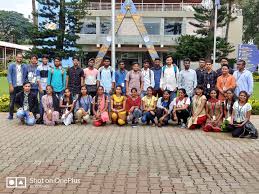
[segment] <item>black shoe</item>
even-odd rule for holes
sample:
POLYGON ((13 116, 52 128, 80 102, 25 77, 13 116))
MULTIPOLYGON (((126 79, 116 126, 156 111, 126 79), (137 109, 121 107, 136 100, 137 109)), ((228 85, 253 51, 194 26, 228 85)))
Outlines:
POLYGON ((40 118, 36 121, 36 124, 43 124, 43 120, 44 119, 40 118))

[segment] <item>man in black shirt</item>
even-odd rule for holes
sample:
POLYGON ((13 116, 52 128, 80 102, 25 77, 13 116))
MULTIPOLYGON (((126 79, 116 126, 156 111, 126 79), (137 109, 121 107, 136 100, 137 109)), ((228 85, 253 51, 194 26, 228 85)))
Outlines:
POLYGON ((205 60, 206 59, 203 58, 199 59, 199 67, 200 68, 196 69, 197 79, 197 85, 203 85, 203 80, 205 69, 205 60))
POLYGON ((213 65, 211 60, 206 60, 206 70, 203 75, 204 75, 203 78, 203 86, 205 90, 204 91, 205 94, 208 100, 210 97, 210 93, 211 89, 215 89, 217 80, 217 73, 212 69, 213 65))
MULTIPOLYGON (((225 65, 229 65, 228 58, 221 58, 221 63, 220 61, 221 66, 216 72, 218 77, 222 75, 222 66, 225 65)), ((230 66, 229 68, 229 72, 232 76, 233 75, 234 71, 230 66)))

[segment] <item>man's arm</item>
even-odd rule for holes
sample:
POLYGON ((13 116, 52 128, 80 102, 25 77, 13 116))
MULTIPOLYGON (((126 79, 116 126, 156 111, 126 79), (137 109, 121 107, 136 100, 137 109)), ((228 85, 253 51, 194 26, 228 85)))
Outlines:
POLYGON ((250 97, 253 93, 254 83, 252 73, 249 73, 249 76, 247 82, 248 80, 248 93, 250 97))

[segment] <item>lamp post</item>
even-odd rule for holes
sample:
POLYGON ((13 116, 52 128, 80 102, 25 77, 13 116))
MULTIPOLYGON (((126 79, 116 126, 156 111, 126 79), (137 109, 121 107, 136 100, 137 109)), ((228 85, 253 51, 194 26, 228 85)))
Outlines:
POLYGON ((112 67, 115 71, 116 56, 115 49, 116 49, 115 44, 116 44, 115 35, 115 10, 116 12, 115 7, 115 0, 111 0, 112 8, 112 46, 111 50, 112 49, 111 53, 112 61, 112 67))

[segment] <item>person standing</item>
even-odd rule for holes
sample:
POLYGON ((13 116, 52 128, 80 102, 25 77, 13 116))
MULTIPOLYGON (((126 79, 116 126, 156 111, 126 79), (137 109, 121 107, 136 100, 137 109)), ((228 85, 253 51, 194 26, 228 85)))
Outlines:
POLYGON ((126 80, 125 82, 126 76, 128 72, 125 68, 125 63, 122 61, 120 61, 118 66, 119 66, 118 70, 115 73, 115 79, 116 87, 119 86, 123 87, 122 88, 122 94, 125 95, 126 95, 126 80))
POLYGON ((127 73, 126 78, 126 95, 129 96, 131 95, 131 92, 132 88, 136 88, 138 95, 140 95, 143 89, 144 82, 144 78, 140 70, 139 63, 137 62, 133 62, 132 65, 132 70, 127 73))
POLYGON ((253 90, 254 84, 253 77, 251 72, 245 69, 246 63, 244 60, 239 60, 237 64, 237 71, 234 72, 234 76, 236 80, 236 86, 235 92, 236 96, 239 96, 239 93, 242 91, 246 91, 248 93, 248 97, 249 97, 253 94, 253 90))
POLYGON ((160 88, 163 90, 161 91, 168 90, 170 91, 170 100, 173 101, 177 94, 178 85, 179 75, 179 70, 177 66, 173 62, 173 57, 169 55, 169 56, 166 57, 166 65, 162 67, 161 77, 160 84, 160 88))
POLYGON ((103 64, 103 66, 99 68, 99 70, 97 80, 98 80, 97 83, 98 87, 101 86, 103 86, 104 90, 104 93, 108 96, 110 96, 112 94, 115 87, 115 75, 114 71, 110 65, 111 63, 111 59, 107 57, 104 57, 103 64))
POLYGON ((161 64, 160 58, 156 58, 154 61, 154 68, 153 66, 152 70, 154 73, 154 83, 155 81, 154 90, 154 95, 160 97, 164 96, 163 95, 163 93, 160 88, 160 82, 162 69, 161 64))
POLYGON ((211 60, 209 59, 207 60, 206 61, 206 71, 204 72, 203 87, 206 90, 204 90, 205 95, 207 98, 208 100, 210 97, 210 92, 212 88, 213 90, 216 86, 217 78, 217 74, 214 70, 213 72, 213 65, 211 60))
POLYGON ((184 69, 180 71, 179 76, 179 88, 183 88, 185 89, 188 96, 189 97, 191 98, 194 94, 194 89, 196 88, 197 84, 197 78, 196 71, 195 71, 192 69, 190 69, 190 58, 189 60, 188 58, 184 60, 184 69))
POLYGON ((79 58, 80 57, 74 56, 73 59, 73 67, 70 67, 67 72, 66 84, 66 88, 70 88, 69 89, 72 93, 72 95, 74 99, 79 95, 81 88, 82 85, 84 85, 84 72, 82 68, 80 67, 79 58))
POLYGON ((98 71, 95 67, 94 69, 95 60, 96 59, 92 58, 88 60, 88 67, 84 69, 84 73, 85 83, 87 88, 88 94, 92 96, 92 97, 96 96, 97 86, 97 81, 98 71))
POLYGON ((40 117, 37 121, 37 124, 42 124, 43 122, 43 116, 44 112, 42 102, 42 98, 46 93, 46 88, 48 79, 49 63, 48 65, 49 59, 50 58, 46 55, 43 55, 42 58, 42 64, 40 64, 37 68, 37 80, 39 91, 40 110, 40 117))
POLYGON ((9 109, 9 114, 8 119, 11 120, 13 119, 14 108, 15 100, 16 95, 23 90, 23 84, 28 78, 28 70, 27 65, 22 63, 23 57, 24 56, 20 53, 17 53, 16 57, 16 61, 15 63, 11 63, 8 68, 8 73, 7 78, 9 85, 10 102, 9 109))
POLYGON ((30 59, 30 63, 32 64, 28 65, 28 80, 31 84, 31 92, 36 94, 37 97, 38 95, 38 93, 39 89, 38 91, 37 75, 38 59, 39 58, 35 55, 32 55, 30 59))
POLYGON ((233 75, 229 74, 229 66, 227 65, 222 65, 222 75, 217 78, 217 83, 216 85, 219 92, 219 94, 218 99, 222 102, 226 101, 225 100, 226 91, 230 89, 235 89, 236 85, 236 81, 233 75))
MULTIPOLYGON (((222 58, 221 57, 220 65, 221 63, 221 67, 216 71, 218 77, 222 75, 222 69, 223 65, 228 65, 229 66, 228 58, 224 58, 226 57, 222 58)), ((233 75, 234 71, 230 66, 229 69, 229 74, 233 75)))
POLYGON ((206 65, 205 60, 204 58, 200 58, 199 61, 199 67, 200 68, 196 69, 197 79, 197 85, 203 85, 204 71, 205 73, 206 65))
POLYGON ((55 95, 60 99, 62 97, 66 84, 66 72, 62 67, 61 63, 61 59, 59 57, 55 57, 54 62, 54 68, 49 69, 48 76, 48 85, 51 85, 53 88, 55 95))
POLYGON ((149 69, 150 65, 148 60, 144 60, 143 67, 141 71, 143 75, 144 81, 143 90, 141 96, 142 97, 144 97, 145 96, 147 92, 147 88, 151 86, 153 89, 155 84, 154 81, 154 73, 150 68, 149 69))

